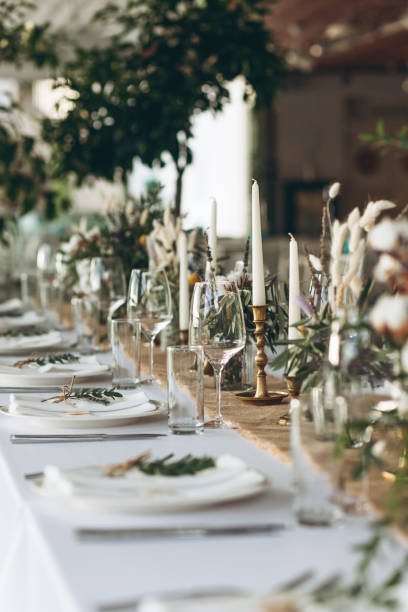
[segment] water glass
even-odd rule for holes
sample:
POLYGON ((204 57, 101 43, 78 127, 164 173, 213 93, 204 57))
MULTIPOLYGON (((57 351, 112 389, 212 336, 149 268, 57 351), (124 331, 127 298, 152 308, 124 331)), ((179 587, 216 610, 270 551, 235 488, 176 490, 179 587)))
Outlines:
POLYGON ((357 432, 354 432, 354 424, 350 414, 350 407, 344 397, 338 395, 333 402, 326 404, 321 389, 313 389, 310 395, 291 402, 291 445, 295 480, 295 514, 299 522, 310 524, 331 524, 344 514, 364 514, 367 510, 367 503, 366 499, 367 485, 363 444, 366 440, 364 428, 360 429, 360 423, 356 423, 357 432))
POLYGON ((141 353, 140 330, 140 324, 138 321, 129 319, 117 319, 110 322, 110 334, 113 362, 113 385, 121 389, 128 389, 135 388, 141 380, 140 373, 140 359, 141 353))
POLYGON ((321 397, 315 393, 310 396, 292 400, 290 405, 291 421, 291 450, 293 466, 294 503, 293 508, 295 517, 300 524, 320 526, 333 524, 344 515, 342 511, 333 501, 334 488, 329 476, 323 469, 327 469, 333 460, 332 451, 332 441, 327 439, 322 430, 321 409, 321 397))
POLYGON ((60 321, 59 317, 61 316, 62 308, 62 290, 56 282, 50 282, 47 280, 39 280, 39 286, 41 309, 43 314, 51 325, 55 327, 60 327, 60 321))
POLYGON ((31 274, 24 272, 20 274, 21 300, 25 309, 31 309, 40 306, 39 297, 39 292, 38 279, 36 274, 31 274))
POLYGON ((196 346, 175 346, 167 348, 168 409, 168 426, 173 434, 187 434, 200 433, 204 431, 204 355, 202 347, 196 346))
POLYGON ((84 353, 89 352, 91 353, 98 349, 97 345, 99 338, 99 311, 98 302, 88 295, 87 297, 73 297, 71 303, 73 312, 76 336, 77 338, 77 346, 78 350, 84 353))

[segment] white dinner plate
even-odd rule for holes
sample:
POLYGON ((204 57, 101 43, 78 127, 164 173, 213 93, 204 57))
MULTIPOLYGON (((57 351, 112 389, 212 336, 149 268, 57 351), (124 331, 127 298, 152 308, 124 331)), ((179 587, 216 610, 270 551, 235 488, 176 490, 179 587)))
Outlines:
MULTIPOLYGON (((14 388, 37 387, 40 388, 58 387, 70 383, 72 376, 75 376, 75 387, 99 381, 111 382, 111 372, 109 366, 100 371, 98 366, 104 365, 99 363, 91 364, 83 363, 84 369, 84 373, 79 370, 70 370, 51 372, 39 372, 37 368, 31 367, 22 367, 21 369, 12 367, 16 361, 15 359, 11 360, 0 359, 0 389, 13 387, 14 388), (13 372, 5 371, 12 368, 13 372)), ((79 362, 74 362, 75 364, 80 363, 82 358, 79 356, 79 362)))
MULTIPOLYGON (((46 487, 44 476, 40 475, 30 481, 35 490, 42 495, 79 507, 103 512, 140 513, 152 512, 159 513, 192 510, 247 499, 265 492, 270 489, 270 482, 266 475, 248 466, 241 474, 228 483, 220 483, 216 486, 207 486, 203 488, 199 486, 168 492, 164 486, 161 490, 149 488, 148 482, 142 485, 138 483, 131 494, 122 495, 113 485, 110 494, 95 494, 85 490, 83 494, 76 493, 75 495, 64 494, 52 487, 46 487)), ((94 470, 96 476, 102 470, 101 466, 88 466, 87 470, 94 470)), ((116 485, 118 479, 106 479, 116 485)), ((71 472, 84 471, 84 468, 77 468, 71 472)), ((170 480, 181 477, 165 477, 170 480)))
POLYGON ((17 298, 11 298, 11 299, 4 301, 0 303, 0 316, 8 315, 11 313, 17 313, 22 311, 23 305, 21 299, 17 298))
POLYGON ((64 351, 70 348, 74 343, 73 341, 60 337, 56 342, 55 335, 50 332, 47 332, 43 334, 24 337, 23 335, 18 335, 14 337, 10 337, 0 336, 0 354, 5 356, 10 355, 27 355, 27 356, 33 352, 56 351, 64 351), (19 345, 21 341, 25 342, 23 344, 19 345))
POLYGON ((167 407, 157 406, 152 403, 151 410, 136 414, 137 408, 136 406, 134 415, 130 414, 128 408, 125 414, 121 415, 119 410, 114 414, 99 414, 95 413, 91 415, 87 414, 81 415, 38 415, 11 414, 7 406, 0 406, 0 415, 4 415, 22 422, 40 427, 59 428, 67 429, 71 428, 78 429, 84 429, 100 427, 120 426, 151 419, 157 417, 167 415, 167 407))
POLYGON ((3 331, 8 329, 13 330, 17 330, 22 328, 35 327, 39 327, 40 325, 44 325, 46 321, 44 316, 36 311, 28 311, 13 315, 0 313, 0 330, 3 331))

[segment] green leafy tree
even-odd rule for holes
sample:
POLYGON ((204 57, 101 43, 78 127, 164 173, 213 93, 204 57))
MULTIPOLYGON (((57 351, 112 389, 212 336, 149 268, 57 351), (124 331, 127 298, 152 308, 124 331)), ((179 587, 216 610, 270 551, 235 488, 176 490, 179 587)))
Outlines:
POLYGON ((69 204, 67 183, 55 180, 53 176, 50 146, 43 142, 40 136, 40 125, 20 110, 17 104, 12 103, 8 106, 0 107, 0 206, 5 214, 0 216, 0 233, 2 232, 10 215, 16 215, 23 214, 35 208, 40 208, 48 219, 54 217, 57 211, 66 209, 69 204))
POLYGON ((33 62, 37 67, 50 66, 55 68, 58 64, 58 57, 56 52, 57 42, 61 42, 61 36, 50 32, 50 26, 48 22, 41 24, 34 24, 28 19, 29 12, 35 8, 35 3, 22 0, 0 0, 0 62, 7 62, 18 66, 27 61, 33 62))
POLYGON ((61 174, 73 171, 80 182, 90 175, 112 179, 118 168, 122 170, 124 179, 132 167, 133 159, 137 157, 150 166, 156 163, 163 164, 163 152, 169 152, 177 168, 176 211, 180 210, 182 180, 185 169, 193 160, 189 142, 193 135, 192 124, 195 115, 208 110, 218 113, 229 101, 228 83, 241 74, 246 84, 244 99, 254 98, 257 106, 269 104, 284 75, 284 64, 274 46, 270 32, 265 29, 265 8, 252 0, 129 0, 123 8, 112 3, 95 15, 95 20, 112 33, 95 47, 77 48, 73 59, 62 68, 63 77, 56 84, 70 87, 72 108, 63 120, 44 122, 44 135, 50 141, 58 144, 56 155, 61 174))

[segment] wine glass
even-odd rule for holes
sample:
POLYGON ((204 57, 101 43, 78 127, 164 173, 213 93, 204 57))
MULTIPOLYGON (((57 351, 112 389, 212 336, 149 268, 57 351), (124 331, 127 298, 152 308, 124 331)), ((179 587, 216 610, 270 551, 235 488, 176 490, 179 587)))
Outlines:
POLYGON ((114 312, 120 308, 126 301, 126 280, 121 260, 116 257, 97 257, 91 259, 89 277, 92 294, 97 297, 99 301, 101 310, 107 312, 108 322, 113 316, 114 312))
POLYGON ((172 304, 170 288, 166 274, 163 270, 158 270, 150 271, 138 269, 133 269, 131 275, 128 292, 128 318, 137 320, 141 323, 141 328, 144 334, 149 341, 149 376, 147 380, 149 382, 153 381, 154 377, 153 370, 153 351, 154 341, 158 333, 164 329, 172 321, 172 304))
POLYGON ((37 264, 37 272, 40 282, 46 282, 50 283, 54 280, 56 271, 56 255, 54 247, 50 244, 45 242, 38 247, 36 262, 37 264))
POLYGON ((90 283, 92 292, 99 297, 100 300, 106 302, 112 302, 118 299, 126 297, 126 280, 121 260, 116 257, 96 257, 91 259, 90 268, 90 283))
POLYGON ((96 299, 98 303, 100 321, 103 330, 106 324, 106 334, 107 340, 110 340, 110 322, 113 318, 115 314, 126 302, 126 280, 121 260, 116 257, 96 257, 91 259, 89 273, 89 279, 91 291, 91 298, 96 299))
POLYGON ((192 306, 189 329, 189 344, 203 346, 204 354, 213 368, 216 381, 217 415, 212 424, 216 427, 229 427, 222 417, 221 408, 221 378, 224 367, 232 357, 244 348, 246 339, 246 331, 241 301, 238 289, 235 283, 224 279, 215 279, 204 282, 195 283, 192 301, 192 306))

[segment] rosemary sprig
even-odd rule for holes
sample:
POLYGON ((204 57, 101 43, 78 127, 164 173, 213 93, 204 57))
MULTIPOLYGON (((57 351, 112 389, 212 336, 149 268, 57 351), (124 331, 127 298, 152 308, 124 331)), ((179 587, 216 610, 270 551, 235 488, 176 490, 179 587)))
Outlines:
POLYGON ((34 352, 31 356, 24 360, 20 360, 14 363, 13 367, 21 368, 22 367, 29 364, 34 363, 40 366, 51 364, 63 364, 68 363, 75 362, 79 361, 79 356, 72 353, 55 354, 51 354, 39 356, 34 352))
POLYGON ((54 403, 59 403, 71 399, 85 399, 106 405, 109 405, 113 401, 124 396, 116 390, 116 387, 109 388, 82 388, 73 390, 73 386, 75 381, 75 376, 73 376, 70 384, 62 386, 62 395, 42 399, 42 402, 51 401, 54 403))
POLYGON ((150 461, 147 460, 149 453, 143 453, 142 455, 118 465, 109 466, 105 474, 109 477, 118 477, 122 476, 131 469, 135 468, 148 475, 158 475, 176 477, 186 475, 194 475, 200 471, 215 467, 216 463, 214 459, 208 456, 196 457, 189 455, 175 461, 168 461, 173 455, 173 453, 161 459, 150 461))
POLYGON ((208 456, 198 457, 186 456, 187 457, 171 462, 149 461, 141 461, 135 466, 141 471, 149 475, 154 475, 159 474, 165 476, 172 476, 193 475, 203 470, 215 467, 216 464, 214 459, 208 456))
POLYGON ((41 335, 49 333, 49 330, 38 328, 32 327, 28 327, 24 329, 11 329, 0 333, 0 336, 5 337, 16 337, 23 336, 28 337, 41 335))
POLYGON ((74 391, 71 391, 70 398, 75 399, 85 399, 106 405, 108 405, 113 401, 124 396, 116 390, 116 386, 109 389, 107 388, 95 388, 91 389, 87 388, 81 388, 74 391))

